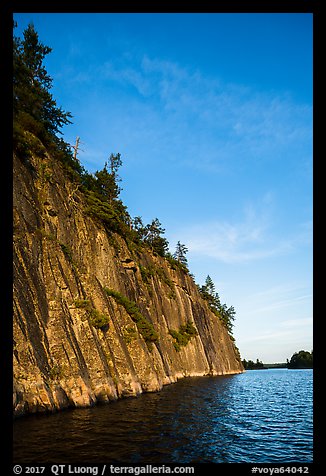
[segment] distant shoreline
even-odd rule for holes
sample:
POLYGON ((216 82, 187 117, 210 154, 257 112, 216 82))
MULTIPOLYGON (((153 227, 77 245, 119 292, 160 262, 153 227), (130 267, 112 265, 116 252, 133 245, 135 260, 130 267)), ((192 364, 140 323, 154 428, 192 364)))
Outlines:
POLYGON ((285 364, 286 365, 276 364, 264 364, 264 366, 259 368, 255 368, 247 369, 245 370, 259 370, 278 369, 299 370, 313 370, 313 367, 289 367, 285 364))

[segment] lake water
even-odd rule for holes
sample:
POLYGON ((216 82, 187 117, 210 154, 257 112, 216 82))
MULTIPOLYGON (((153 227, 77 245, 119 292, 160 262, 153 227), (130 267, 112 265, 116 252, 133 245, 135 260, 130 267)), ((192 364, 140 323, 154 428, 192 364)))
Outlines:
POLYGON ((115 463, 154 463, 158 464, 208 462, 215 463, 243 462, 254 463, 312 462, 313 424, 312 420, 313 370, 270 369, 249 371, 243 374, 231 376, 192 378, 181 379, 178 383, 164 387, 162 391, 91 408, 68 410, 49 415, 35 415, 14 420, 14 463, 115 463))

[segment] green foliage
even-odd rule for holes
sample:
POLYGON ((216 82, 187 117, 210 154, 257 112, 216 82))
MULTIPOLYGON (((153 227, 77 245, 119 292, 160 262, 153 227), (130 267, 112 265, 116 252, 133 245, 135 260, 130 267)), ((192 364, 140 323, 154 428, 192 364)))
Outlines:
POLYGON ((189 271, 187 265, 176 259, 169 253, 167 253, 165 257, 169 264, 171 269, 176 270, 180 270, 187 274, 189 274, 189 271))
POLYGON ((106 162, 103 169, 95 172, 96 181, 95 184, 95 190, 98 196, 111 204, 113 200, 117 199, 119 195, 121 190, 117 182, 122 180, 118 176, 117 172, 119 168, 122 164, 121 158, 119 152, 117 155, 111 154, 109 158, 110 164, 110 172, 108 169, 108 163, 106 162))
POLYGON ((143 224, 141 217, 137 216, 132 222, 134 229, 135 230, 139 240, 146 244, 155 254, 165 257, 167 253, 168 247, 168 241, 162 236, 165 232, 165 230, 162 226, 158 218, 153 219, 151 223, 146 225, 143 224))
POLYGON ((91 325, 98 329, 105 330, 109 323, 109 316, 101 312, 94 308, 91 308, 89 312, 89 321, 91 325))
POLYGON ((219 318, 226 328, 229 334, 232 334, 233 328, 233 322, 235 319, 235 315, 236 313, 233 305, 228 308, 226 304, 222 304, 218 294, 215 290, 215 286, 210 276, 208 275, 203 286, 198 286, 198 289, 204 299, 207 301, 210 308, 215 315, 219 318))
POLYGON ((127 209, 120 200, 112 200, 111 203, 99 195, 96 191, 91 190, 84 192, 86 197, 87 205, 85 212, 89 215, 101 221, 108 233, 114 232, 119 234, 127 240, 133 241, 133 232, 128 224, 130 217, 127 211, 127 209))
POLYGON ((145 284, 149 284, 150 283, 150 279, 154 276, 155 273, 154 273, 152 268, 147 268, 141 265, 139 265, 139 267, 142 279, 145 284))
POLYGON ((119 192, 120 194, 121 188, 117 186, 117 182, 121 182, 121 178, 119 177, 118 172, 119 168, 122 166, 122 162, 120 153, 116 153, 118 154, 110 154, 109 161, 110 169, 110 173, 113 177, 116 184, 116 192, 118 196, 119 192))
POLYGON ((170 329, 169 334, 174 338, 175 342, 174 341, 174 346, 177 352, 179 352, 180 351, 182 346, 186 346, 192 337, 198 335, 197 331, 192 322, 188 321, 185 325, 181 325, 178 331, 170 329))
POLYGON ((108 288, 104 288, 107 295, 113 297, 118 304, 122 305, 133 321, 136 325, 140 333, 143 337, 146 343, 149 344, 155 342, 157 342, 159 337, 153 326, 142 314, 134 301, 129 300, 129 299, 121 294, 121 293, 108 288))
POLYGON ((300 369, 309 368, 313 368, 313 350, 311 353, 307 351, 301 350, 301 351, 294 353, 291 358, 290 361, 287 366, 290 369, 300 369))
POLYGON ((176 247, 175 253, 174 253, 173 257, 177 262, 181 264, 187 268, 187 261, 186 254, 188 251, 187 247, 179 241, 178 240, 176 247))
POLYGON ((256 360, 256 362, 249 360, 243 359, 242 362, 243 366, 245 370, 249 370, 264 369, 265 367, 262 361, 259 361, 259 359, 256 360))
POLYGON ((24 123, 24 118, 26 118, 23 112, 21 115, 20 122, 14 120, 13 125, 13 147, 18 156, 31 166, 30 161, 33 153, 40 157, 44 157, 46 149, 43 144, 34 133, 30 132, 32 128, 24 123))
POLYGON ((207 275, 205 282, 206 283, 202 286, 201 290, 203 294, 211 297, 216 298, 215 287, 215 283, 214 285, 213 281, 209 275, 207 275))
POLYGON ((38 35, 33 25, 30 23, 23 33, 23 39, 14 36, 13 43, 13 92, 14 132, 16 152, 22 152, 20 145, 24 148, 24 136, 23 131, 29 131, 37 137, 44 143, 48 143, 52 141, 55 135, 60 132, 63 125, 71 123, 71 114, 63 111, 61 107, 58 107, 50 92, 52 85, 52 79, 48 74, 43 63, 46 56, 51 52, 51 48, 42 44, 39 40, 38 35))
POLYGON ((180 328, 180 332, 188 335, 191 337, 198 335, 198 333, 196 329, 191 321, 186 321, 188 322, 184 325, 181 325, 180 328))
POLYGON ((87 312, 88 319, 90 324, 96 328, 105 331, 108 329, 109 323, 109 315, 102 313, 95 308, 93 306, 89 300, 85 299, 76 299, 74 302, 76 308, 83 309, 87 312))
POLYGON ((221 304, 219 309, 218 310, 219 315, 221 320, 230 334, 232 334, 233 328, 233 322, 235 318, 235 310, 233 306, 227 307, 226 304, 221 304))
POLYGON ((236 345, 235 342, 235 338, 231 335, 230 334, 230 338, 233 342, 234 349, 236 357, 236 359, 240 364, 241 362, 241 357, 239 349, 236 345))
POLYGON ((98 219, 103 222, 106 227, 107 228, 112 231, 118 231, 119 227, 119 218, 113 206, 97 197, 95 193, 90 190, 86 195, 88 205, 85 211, 90 215, 98 219))
POLYGON ((76 308, 88 309, 89 311, 91 308, 91 304, 89 300, 83 299, 76 299, 74 302, 76 308))
POLYGON ((123 334, 125 340, 127 344, 129 344, 134 341, 137 337, 137 333, 136 329, 130 326, 124 329, 123 334))
POLYGON ((172 299, 175 299, 176 295, 175 293, 175 289, 173 281, 168 277, 163 267, 157 267, 151 266, 147 268, 143 266, 140 265, 140 270, 143 282, 148 286, 150 285, 150 278, 157 276, 158 278, 170 288, 170 292, 168 293, 168 297, 172 299))

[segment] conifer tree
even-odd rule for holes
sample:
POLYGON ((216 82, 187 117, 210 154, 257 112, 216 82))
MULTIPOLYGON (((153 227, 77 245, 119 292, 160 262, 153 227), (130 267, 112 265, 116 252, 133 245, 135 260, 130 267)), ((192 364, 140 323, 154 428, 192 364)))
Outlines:
POLYGON ((132 221, 132 223, 133 227, 137 234, 139 240, 144 240, 145 236, 146 233, 144 224, 143 223, 142 217, 138 216, 136 216, 132 221))
POLYGON ((201 293, 204 298, 208 303, 210 308, 221 320, 227 329, 230 334, 232 334, 233 326, 233 321, 235 320, 235 316, 236 312, 233 306, 227 307, 227 305, 221 303, 219 295, 215 290, 215 285, 213 281, 209 275, 208 275, 203 286, 199 289, 201 293))
POLYGON ((109 158, 110 163, 106 162, 103 169, 95 172, 96 182, 96 190, 98 195, 103 199, 109 202, 111 206, 113 201, 117 199, 121 191, 121 189, 118 184, 121 180, 118 174, 118 170, 122 163, 120 154, 119 153, 115 155, 111 154, 109 158))
POLYGON ((183 265, 187 266, 188 264, 186 256, 186 254, 188 251, 187 247, 179 241, 178 240, 176 247, 175 253, 173 254, 173 258, 183 265))
POLYGON ((161 256, 165 256, 168 249, 168 241, 162 235, 166 232, 159 220, 156 217, 151 223, 145 226, 143 231, 144 241, 149 245, 151 249, 161 256))
POLYGON ((14 121, 14 133, 20 133, 24 130, 30 131, 40 139, 46 142, 52 141, 57 142, 56 134, 59 133, 63 125, 70 123, 71 114, 58 107, 50 91, 52 84, 52 79, 47 72, 43 62, 45 57, 51 52, 51 48, 42 44, 39 40, 38 34, 32 24, 29 24, 23 34, 23 39, 14 36, 13 45, 13 99, 14 121))
POLYGON ((205 281, 205 283, 202 287, 203 292, 205 292, 206 293, 212 297, 214 297, 215 293, 215 287, 214 283, 212 279, 208 274, 205 281))

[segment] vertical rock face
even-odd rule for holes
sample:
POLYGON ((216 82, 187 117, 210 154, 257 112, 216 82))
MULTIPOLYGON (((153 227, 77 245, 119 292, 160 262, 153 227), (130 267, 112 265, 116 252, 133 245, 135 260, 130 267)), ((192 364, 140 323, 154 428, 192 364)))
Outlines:
POLYGON ((147 251, 135 250, 118 235, 108 235, 103 226, 85 213, 84 199, 77 186, 68 180, 60 165, 47 158, 33 158, 33 167, 27 167, 14 156, 14 415, 34 412, 51 411, 71 406, 86 406, 148 391, 156 391, 184 376, 218 375, 243 372, 243 368, 238 351, 225 328, 202 299, 192 278, 180 269, 173 270, 166 260, 147 251), (171 330, 178 331, 187 324, 191 327, 191 336, 185 345, 179 345, 171 330))

